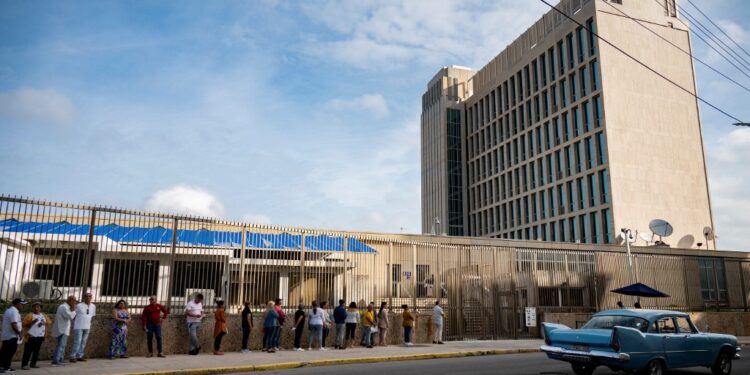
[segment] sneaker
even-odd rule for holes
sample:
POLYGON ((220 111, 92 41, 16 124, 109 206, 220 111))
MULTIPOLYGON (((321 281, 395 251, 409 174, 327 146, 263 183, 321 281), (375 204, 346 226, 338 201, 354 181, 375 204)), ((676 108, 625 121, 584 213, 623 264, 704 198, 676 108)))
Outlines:
POLYGON ((324 347, 319 348, 320 351, 326 351, 328 350, 324 347))
POLYGON ((408 346, 412 346, 414 345, 410 342, 409 342, 404 345, 408 346))
POLYGON ((162 358, 166 358, 166 356, 162 353, 158 353, 157 357, 162 358))
POLYGON ((307 351, 312 351, 312 347, 308 347, 307 351))
POLYGON ((17 371, 13 368, 9 368, 5 370, 6 374, 8 372, 13 372, 17 371))
POLYGON ((282 349, 278 347, 275 347, 274 350, 277 351, 281 351, 282 349))
POLYGON ((77 361, 77 359, 75 358, 70 358, 69 361, 69 363, 76 363, 77 361))
POLYGON ((444 342, 440 341, 439 340, 438 344, 444 344, 444 342))
POLYGON ((241 349, 240 353, 247 354, 245 353, 249 353, 249 350, 247 349, 241 349))
POLYGON ((274 349, 270 349, 266 352, 271 353, 275 353, 275 350, 274 349))
POLYGON ((437 342, 436 341, 432 341, 432 344, 437 344, 437 342))
POLYGON ((64 366, 64 363, 56 362, 52 362, 51 365, 53 367, 64 366))
POLYGON ((150 358, 154 356, 153 355, 152 353, 147 353, 146 356, 146 358, 150 358))

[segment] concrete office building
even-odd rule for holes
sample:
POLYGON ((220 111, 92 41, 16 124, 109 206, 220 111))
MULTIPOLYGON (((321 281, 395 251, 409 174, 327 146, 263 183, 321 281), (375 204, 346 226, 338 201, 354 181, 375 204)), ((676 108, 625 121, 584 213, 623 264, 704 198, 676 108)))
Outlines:
MULTIPOLYGON (((577 21, 573 22, 552 9, 484 67, 477 71, 455 66, 441 69, 429 83, 423 98, 422 128, 422 224, 424 233, 602 244, 615 242, 622 226, 648 234, 651 219, 667 219, 674 227, 674 235, 660 240, 682 248, 715 248, 715 242, 704 239, 704 229, 713 225, 697 99, 594 36, 594 32, 689 91, 696 92, 695 77, 691 58, 658 37, 662 37, 687 50, 691 50, 690 32, 677 19, 676 0, 562 0, 556 7, 577 21)), ((661 239, 639 240, 644 246, 661 239)))

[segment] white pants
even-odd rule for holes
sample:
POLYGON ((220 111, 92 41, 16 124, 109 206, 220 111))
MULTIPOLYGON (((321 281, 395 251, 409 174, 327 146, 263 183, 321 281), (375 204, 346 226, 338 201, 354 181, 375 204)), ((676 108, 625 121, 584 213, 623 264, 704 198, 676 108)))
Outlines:
POLYGON ((442 323, 438 324, 436 323, 432 325, 434 329, 433 336, 433 341, 438 342, 442 342, 443 329, 443 325, 442 323))

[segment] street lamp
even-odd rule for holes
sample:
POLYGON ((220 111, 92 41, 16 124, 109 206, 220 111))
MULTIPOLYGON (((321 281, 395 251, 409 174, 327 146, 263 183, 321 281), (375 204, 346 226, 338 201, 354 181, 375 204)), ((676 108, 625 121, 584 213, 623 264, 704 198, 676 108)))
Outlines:
POLYGON ((440 223, 440 221, 438 217, 434 217, 432 225, 431 233, 432 235, 436 235, 437 231, 437 227, 440 223))
POLYGON ((621 231, 623 237, 626 245, 628 260, 629 269, 632 282, 635 283, 637 282, 634 272, 632 261, 631 249, 630 245, 632 237, 632 233, 631 229, 626 228, 622 228, 621 231))

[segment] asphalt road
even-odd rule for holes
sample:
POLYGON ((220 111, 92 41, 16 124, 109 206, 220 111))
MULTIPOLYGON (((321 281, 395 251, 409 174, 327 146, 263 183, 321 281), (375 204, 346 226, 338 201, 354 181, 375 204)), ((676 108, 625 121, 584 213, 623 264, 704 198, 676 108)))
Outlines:
MULTIPOLYGON (((483 374, 546 375, 573 375, 572 370, 568 364, 548 359, 541 353, 502 355, 445 359, 376 363, 356 365, 342 365, 322 367, 315 367, 278 371, 262 372, 266 374, 277 374, 292 375, 315 374, 338 375, 336 374, 379 375, 412 374, 416 375, 429 374, 466 374, 479 375, 483 374)), ((705 368, 691 368, 693 369, 667 372, 672 375, 711 375, 710 370, 705 368)), ((750 374, 750 361, 742 360, 734 362, 733 374, 750 374)), ((605 368, 598 368, 594 375, 621 374, 613 372, 605 368)))

